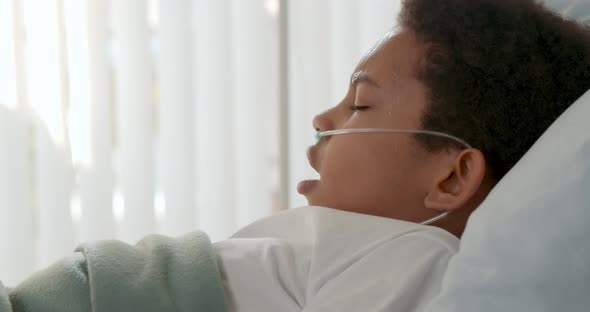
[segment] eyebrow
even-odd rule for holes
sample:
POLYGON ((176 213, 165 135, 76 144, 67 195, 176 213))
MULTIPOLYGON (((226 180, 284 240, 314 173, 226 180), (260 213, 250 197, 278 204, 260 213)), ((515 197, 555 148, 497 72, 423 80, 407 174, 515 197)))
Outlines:
POLYGON ((362 71, 357 71, 352 75, 351 80, 351 85, 355 87, 361 82, 365 82, 375 87, 379 88, 379 86, 374 80, 370 78, 366 72, 362 71))

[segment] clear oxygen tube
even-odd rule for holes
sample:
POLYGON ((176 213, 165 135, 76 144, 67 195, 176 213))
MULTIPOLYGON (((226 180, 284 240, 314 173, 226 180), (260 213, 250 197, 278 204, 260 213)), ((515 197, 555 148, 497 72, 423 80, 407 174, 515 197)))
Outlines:
MULTIPOLYGON (((449 139, 461 144, 467 148, 472 148, 472 146, 465 141, 455 136, 448 134, 440 132, 428 130, 414 129, 391 129, 369 128, 356 128, 354 129, 343 129, 324 131, 318 131, 316 134, 316 144, 324 137, 344 134, 359 133, 398 133, 421 134, 431 135, 449 139)), ((420 223, 422 225, 428 225, 433 223, 447 216, 451 212, 445 212, 427 220, 420 223)))

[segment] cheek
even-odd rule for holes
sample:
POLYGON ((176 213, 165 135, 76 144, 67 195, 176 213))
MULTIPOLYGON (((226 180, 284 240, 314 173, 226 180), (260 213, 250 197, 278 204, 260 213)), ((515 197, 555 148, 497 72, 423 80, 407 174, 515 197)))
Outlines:
POLYGON ((343 140, 330 142, 323 160, 321 172, 322 183, 328 196, 338 196, 340 201, 354 205, 387 202, 389 197, 400 199, 407 193, 407 189, 412 186, 411 179, 416 168, 416 162, 402 145, 403 142, 394 142, 390 139, 385 142, 366 139, 362 142, 358 140, 347 142, 343 140), (386 149, 383 144, 389 144, 386 149))

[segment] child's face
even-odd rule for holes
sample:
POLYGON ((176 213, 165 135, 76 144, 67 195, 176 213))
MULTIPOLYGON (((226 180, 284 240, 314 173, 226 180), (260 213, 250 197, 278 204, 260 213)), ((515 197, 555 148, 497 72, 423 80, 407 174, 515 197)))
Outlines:
MULTIPOLYGON (((367 133, 361 134, 347 134, 322 138, 320 142, 308 150, 309 163, 320 173, 320 180, 301 184, 297 188, 307 199, 310 205, 314 205, 416 222, 420 222, 441 213, 424 208, 424 199, 433 180, 429 173, 437 163, 436 154, 430 154, 421 148, 411 134, 367 133)), ((313 120, 313 126, 320 131, 348 128, 388 128, 421 129, 421 117, 426 106, 427 99, 425 86, 416 79, 416 70, 426 51, 425 46, 419 43, 412 32, 403 32, 396 35, 389 35, 373 50, 361 60, 353 75, 362 78, 351 84, 345 97, 338 105, 319 115, 313 120), (369 108, 359 111, 351 110, 352 105, 369 108)))

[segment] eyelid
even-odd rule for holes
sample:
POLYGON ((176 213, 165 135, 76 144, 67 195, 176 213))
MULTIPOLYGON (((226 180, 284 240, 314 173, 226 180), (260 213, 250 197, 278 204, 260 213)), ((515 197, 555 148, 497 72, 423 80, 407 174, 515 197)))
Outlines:
POLYGON ((363 111, 371 107, 367 106, 363 106, 354 104, 350 106, 350 109, 354 111, 363 111))

